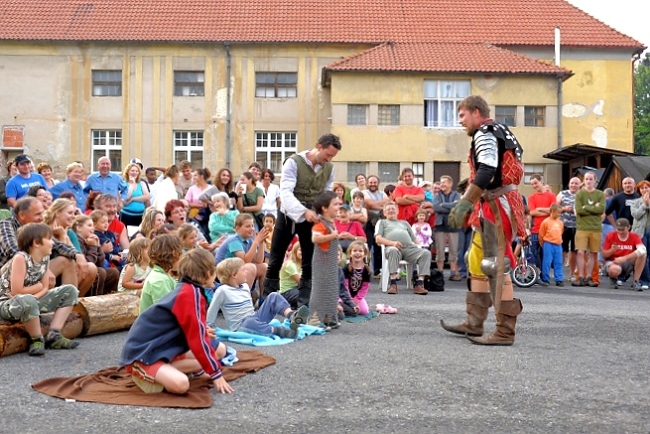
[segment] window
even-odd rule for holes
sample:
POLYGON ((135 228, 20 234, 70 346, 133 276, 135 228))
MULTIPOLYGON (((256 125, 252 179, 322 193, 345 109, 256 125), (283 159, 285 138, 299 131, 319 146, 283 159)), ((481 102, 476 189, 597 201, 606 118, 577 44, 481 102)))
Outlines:
POLYGON ((424 163, 412 163, 412 168, 414 177, 414 181, 415 185, 421 185, 421 183, 425 180, 424 177, 424 163))
POLYGON ((470 95, 470 81, 446 81, 424 80, 424 109, 425 118, 424 123, 425 127, 459 127, 457 112, 457 107, 460 101, 470 95))
POLYGON ((524 183, 526 184, 530 184, 530 177, 534 174, 538 174, 544 176, 545 169, 545 165, 543 164, 525 164, 524 167, 524 183))
POLYGON ((122 70, 92 70, 92 96, 122 96, 122 70))
POLYGON ((396 183, 400 174, 400 163, 396 162, 378 162, 378 169, 379 177, 383 183, 396 183))
POLYGON ((92 173, 96 170, 95 166, 97 163, 98 159, 105 156, 109 158, 111 162, 111 170, 115 172, 121 172, 122 168, 121 162, 122 144, 122 130, 91 130, 92 151, 91 168, 92 173))
POLYGON ((362 162, 347 162, 347 181, 356 185, 356 176, 359 174, 366 174, 366 163, 362 162))
POLYGON ((347 124, 350 125, 367 125, 367 117, 368 105, 348 105, 348 109, 347 124))
POLYGON ((174 71, 174 96, 204 96, 204 85, 205 79, 203 71, 174 71))
POLYGON ((525 126, 529 126, 542 127, 545 125, 545 107, 541 106, 524 106, 525 126))
POLYGON ((174 141, 173 145, 174 161, 177 166, 182 161, 186 160, 191 162, 194 168, 200 168, 204 167, 203 159, 204 145, 204 131, 174 131, 174 141))
POLYGON ((280 173, 284 162, 287 158, 296 153, 297 145, 296 132, 256 132, 255 150, 256 154, 255 160, 263 167, 269 168, 275 173, 280 173))
POLYGON ((378 105, 378 125, 400 125, 400 105, 378 105))
POLYGON ((293 98, 297 97, 297 73, 279 72, 256 72, 256 97, 265 98, 293 98))
POLYGON ((516 106, 495 106, 495 119, 496 121, 505 125, 509 127, 514 127, 515 125, 516 106))

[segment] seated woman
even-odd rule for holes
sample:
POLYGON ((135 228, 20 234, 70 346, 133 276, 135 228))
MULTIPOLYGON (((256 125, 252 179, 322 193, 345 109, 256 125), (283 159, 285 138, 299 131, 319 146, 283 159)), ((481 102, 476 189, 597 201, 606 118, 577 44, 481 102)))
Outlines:
POLYGON ((384 214, 386 218, 378 221, 375 232, 375 240, 377 244, 386 246, 385 251, 385 256, 388 262, 388 270, 390 274, 390 279, 387 291, 388 294, 398 294, 397 283, 399 262, 403 259, 408 262, 417 265, 418 271, 418 277, 412 292, 419 295, 425 295, 429 292, 424 288, 424 276, 430 275, 431 255, 431 251, 420 248, 416 243, 416 238, 410 225, 405 221, 397 219, 398 208, 396 202, 388 202, 383 209, 384 214))
POLYGON ((137 231, 131 236, 130 241, 140 238, 144 238, 151 239, 151 234, 165 223, 165 218, 164 213, 152 207, 149 207, 145 212, 141 223, 137 231))

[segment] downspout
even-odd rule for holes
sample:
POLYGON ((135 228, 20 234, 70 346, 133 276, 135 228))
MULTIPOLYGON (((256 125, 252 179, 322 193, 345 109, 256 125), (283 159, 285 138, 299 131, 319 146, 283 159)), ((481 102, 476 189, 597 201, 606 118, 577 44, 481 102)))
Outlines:
POLYGON ((226 168, 230 168, 231 162, 231 94, 232 90, 231 85, 231 63, 230 42, 223 42, 226 52, 226 66, 227 90, 226 113, 226 140, 225 147, 226 155, 225 164, 226 168))
MULTIPOLYGON (((558 108, 557 115, 557 147, 558 149, 562 148, 563 144, 562 121, 562 117, 563 95, 562 91, 563 85, 563 78, 558 76, 557 95, 557 104, 558 108)), ((556 66, 560 67, 560 28, 556 26, 555 31, 555 62, 556 66)))

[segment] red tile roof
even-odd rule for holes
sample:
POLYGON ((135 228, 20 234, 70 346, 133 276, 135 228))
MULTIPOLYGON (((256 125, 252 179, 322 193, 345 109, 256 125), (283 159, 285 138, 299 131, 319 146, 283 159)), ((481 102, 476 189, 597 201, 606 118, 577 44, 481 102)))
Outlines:
POLYGON ((332 71, 368 71, 415 72, 453 72, 462 73, 466 72, 522 74, 543 74, 567 77, 572 73, 564 68, 487 44, 437 43, 386 43, 328 65, 326 69, 332 71))
POLYGON ((485 42, 497 45, 524 46, 553 46, 554 28, 558 25, 562 30, 562 43, 566 46, 623 48, 642 49, 643 44, 609 27, 563 0, 251 0, 1 0, 0 27, 0 40, 116 41, 205 42, 303 42, 326 43, 439 42, 485 42))

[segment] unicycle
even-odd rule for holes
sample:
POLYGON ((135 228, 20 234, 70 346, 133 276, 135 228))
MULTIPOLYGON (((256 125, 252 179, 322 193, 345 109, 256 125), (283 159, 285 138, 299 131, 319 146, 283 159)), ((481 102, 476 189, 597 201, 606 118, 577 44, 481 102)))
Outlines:
POLYGON ((528 246, 522 246, 519 259, 517 264, 511 271, 511 278, 514 284, 522 288, 528 288, 534 285, 538 278, 538 269, 533 265, 528 263, 527 255, 528 253, 528 246))

